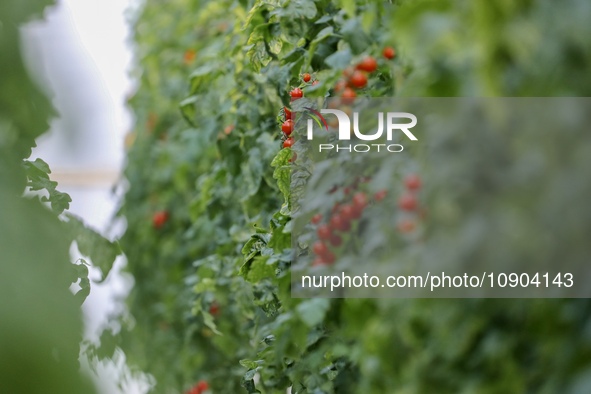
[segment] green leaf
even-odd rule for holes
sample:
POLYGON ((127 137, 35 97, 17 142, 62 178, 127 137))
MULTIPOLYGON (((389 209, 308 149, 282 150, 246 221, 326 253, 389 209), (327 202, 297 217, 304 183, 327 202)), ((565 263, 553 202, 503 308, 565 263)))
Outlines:
POLYGON ((251 65, 255 72, 259 72, 261 68, 267 65, 272 60, 267 50, 266 40, 271 38, 269 31, 270 24, 264 24, 256 27, 249 36, 247 43, 247 49, 248 47, 247 55, 251 61, 251 65))
POLYGON ((244 178, 244 182, 245 192, 242 197, 242 200, 247 200, 259 190, 264 172, 263 164, 261 160, 261 156, 262 154, 259 148, 255 147, 249 151, 249 160, 241 165, 244 178))
POLYGON ((341 0, 340 3, 342 8, 349 17, 354 19, 356 16, 356 0, 341 0))
POLYGON ((39 158, 38 158, 34 161, 25 160, 25 166, 30 166, 32 171, 34 169, 39 171, 39 175, 44 174, 50 174, 51 172, 49 165, 43 160, 39 158))
POLYGON ((116 259, 122 252, 118 242, 112 242, 105 238, 99 233, 85 225, 82 220, 71 214, 67 214, 67 225, 72 237, 76 242, 80 253, 90 259, 95 267, 99 268, 102 274, 102 280, 106 279, 116 259))
POLYGON ((276 155, 271 164, 275 169, 273 173, 273 178, 276 179, 279 188, 284 197, 284 201, 289 205, 290 188, 290 184, 291 166, 289 165, 289 161, 292 156, 292 152, 290 148, 284 148, 276 155))
POLYGON ((239 361, 240 365, 248 369, 255 369, 261 365, 265 364, 264 363, 264 360, 258 360, 254 361, 252 360, 244 359, 239 361))
POLYGON ((257 233, 253 234, 243 247, 242 250, 242 254, 246 256, 250 254, 254 251, 260 251, 269 241, 271 235, 267 233, 262 233, 257 231, 257 233))
POLYGON ((362 18, 361 25, 362 23, 363 31, 367 34, 371 34, 371 29, 375 26, 377 13, 375 7, 376 9, 376 5, 371 3, 366 5, 367 8, 368 6, 368 10, 362 14, 361 18, 362 18))
POLYGON ((325 63, 331 68, 340 70, 344 69, 350 65, 352 58, 351 50, 347 48, 336 52, 325 59, 325 63))
POLYGON ((217 325, 215 323, 214 318, 209 312, 203 311, 202 312, 202 313, 204 324, 216 334, 222 336, 223 334, 217 329, 217 325))
POLYGON ((253 379, 256 372, 256 370, 253 374, 250 370, 244 376, 242 379, 241 384, 244 387, 248 394, 258 394, 262 393, 260 391, 256 389, 255 384, 253 379))
POLYGON ((315 24, 321 24, 326 23, 333 20, 334 16, 332 15, 325 15, 319 18, 319 19, 315 21, 315 24))
POLYGON ((196 126, 195 122, 196 112, 196 105, 198 101, 199 95, 193 95, 183 100, 179 105, 181 113, 188 123, 193 126, 196 126))
POLYGON ((295 18, 300 17, 311 19, 315 17, 317 13, 317 9, 315 3, 309 0, 291 0, 285 10, 285 14, 295 18))
POLYGON ((247 280, 252 283, 257 283, 265 279, 274 278, 275 274, 276 264, 267 264, 268 256, 259 256, 254 259, 251 265, 248 273, 246 277, 247 280))
POLYGON ((81 280, 80 284, 81 288, 74 296, 78 303, 78 305, 82 305, 90 293, 90 285, 84 285, 82 284, 89 283, 88 279, 85 280, 81 280))
POLYGON ((252 369, 248 371, 244 374, 244 379, 247 380, 252 380, 255 376, 258 370, 259 369, 252 369))
POLYGON ((271 163, 271 167, 278 167, 283 166, 288 164, 291 157, 291 153, 286 149, 281 149, 273 159, 271 163))
POLYGON ((246 30, 251 24, 253 20, 259 15, 262 8, 264 7, 273 8, 280 7, 283 0, 256 0, 255 4, 252 7, 246 17, 243 25, 242 26, 242 30, 246 30))
POLYGON ((306 68, 310 68, 310 63, 312 60, 318 46, 322 41, 328 37, 333 36, 334 29, 332 26, 328 26, 320 31, 312 41, 309 46, 308 53, 308 58, 306 68))
POLYGON ((326 38, 333 35, 334 29, 332 26, 327 26, 327 27, 321 30, 315 37, 312 41, 311 44, 316 44, 320 42, 326 38))
POLYGON ((343 36, 345 41, 349 44, 354 54, 359 54, 367 50, 371 45, 371 41, 369 37, 364 32, 359 19, 355 18, 354 19, 348 20, 343 26, 340 32, 343 36))
POLYGON ((73 264, 74 268, 75 276, 72 280, 73 283, 77 282, 81 289, 75 294, 75 297, 78 301, 81 306, 85 300, 90 292, 90 281, 88 277, 89 273, 88 264, 84 259, 80 259, 75 263, 73 264))
POLYGON ((276 55, 280 54, 284 43, 283 39, 281 37, 281 27, 279 23, 269 24, 270 39, 268 41, 268 48, 270 52, 276 55))
POLYGON ((220 75, 223 64, 219 62, 211 61, 206 64, 199 67, 191 73, 190 78, 190 90, 191 94, 197 93, 203 84, 216 78, 219 73, 220 75))
POLYGON ((301 320, 309 327, 313 327, 319 324, 323 321, 327 311, 328 311, 330 305, 330 301, 328 299, 320 298, 318 299, 313 299, 307 300, 299 304, 296 309, 301 320))
POLYGON ((39 199, 44 202, 49 202, 52 209, 57 215, 68 209, 71 199, 68 194, 61 192, 56 189, 58 185, 57 182, 50 180, 49 175, 51 172, 49 165, 41 159, 38 158, 34 161, 24 160, 23 162, 26 172, 28 180, 27 186, 33 191, 46 190, 49 196, 43 196, 39 199))
POLYGON ((51 203, 52 209, 56 214, 60 214, 69 208, 72 200, 70 196, 66 193, 60 192, 55 189, 51 191, 50 196, 47 200, 51 203))
MULTIPOLYGON (((291 231, 286 231, 286 227, 291 224, 291 217, 281 214, 281 212, 277 212, 273 217, 270 224, 272 231, 272 235, 267 245, 274 250, 277 254, 284 253, 285 249, 291 248, 291 231)), ((278 255, 273 256, 277 259, 278 255)))

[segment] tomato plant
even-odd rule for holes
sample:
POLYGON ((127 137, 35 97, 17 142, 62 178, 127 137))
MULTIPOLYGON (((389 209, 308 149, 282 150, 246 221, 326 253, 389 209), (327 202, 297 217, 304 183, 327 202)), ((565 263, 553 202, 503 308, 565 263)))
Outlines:
MULTIPOLYGON (((305 0, 277 1, 147 1, 136 23, 139 89, 130 103, 139 119, 125 175, 130 186, 119 214, 127 218, 128 229, 122 240, 136 284, 128 303, 130 316, 120 316, 121 332, 104 334, 106 355, 119 345, 131 363, 155 376, 157 392, 185 392, 204 379, 213 393, 313 393, 455 392, 559 392, 585 375, 591 355, 591 343, 584 337, 589 313, 578 315, 571 311, 589 309, 588 300, 492 300, 300 299, 291 297, 292 232, 292 174, 314 170, 301 152, 296 107, 311 97, 338 97, 347 104, 358 97, 498 95, 539 96, 558 94, 589 95, 591 80, 583 66, 591 57, 587 44, 590 29, 577 10, 585 8, 583 0, 561 4, 559 15, 548 2, 511 2, 345 1, 305 0), (158 209, 171 212, 166 225, 157 232, 145 224, 158 209), (549 57, 548 36, 565 48, 564 56, 549 57), (182 59, 188 47, 197 54, 189 66, 182 59), (562 22, 577 28, 572 35, 562 22)), ((374 179, 349 179, 344 158, 338 174, 346 186, 323 185, 328 191, 323 207, 306 221, 316 239, 308 242, 314 268, 335 267, 350 245, 350 234, 382 213, 380 205, 404 196, 404 203, 390 214, 400 239, 391 240, 396 252, 392 259, 410 259, 425 243, 419 236, 437 231, 422 209, 432 207, 448 225, 466 219, 475 201, 457 197, 459 189, 477 193, 480 187, 507 190, 493 165, 471 165, 490 158, 483 146, 476 153, 467 136, 451 133, 429 141, 442 165, 426 167, 425 150, 414 152, 391 169, 398 182, 387 186, 374 179), (404 174, 418 174, 420 178, 405 181, 404 174)), ((490 249, 475 247, 467 237, 457 244, 462 256, 482 259, 490 249)), ((564 171, 544 151, 529 158, 541 168, 564 171)), ((576 205, 588 213, 580 198, 576 205)), ((575 248, 583 256, 582 243, 575 248)), ((370 235, 379 241, 378 230, 370 235)))

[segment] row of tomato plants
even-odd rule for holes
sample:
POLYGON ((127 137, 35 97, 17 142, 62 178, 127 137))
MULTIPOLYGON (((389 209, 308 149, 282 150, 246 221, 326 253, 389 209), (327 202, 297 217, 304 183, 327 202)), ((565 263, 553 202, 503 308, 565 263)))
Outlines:
MULTIPOLYGON (((300 303, 289 298, 290 235, 284 230, 289 224, 289 172, 298 160, 292 148, 295 142, 289 103, 306 95, 317 97, 332 95, 349 101, 358 95, 377 95, 392 91, 392 72, 397 63, 392 45, 383 37, 372 37, 373 23, 383 25, 391 7, 378 2, 359 6, 368 12, 363 22, 359 11, 348 14, 330 2, 299 1, 285 7, 258 2, 245 7, 233 2, 205 6, 191 23, 198 25, 185 34, 189 37, 201 36, 200 45, 187 39, 183 56, 175 62, 180 74, 191 67, 190 97, 181 104, 182 113, 192 126, 188 131, 179 121, 166 119, 168 110, 157 115, 151 107, 147 113, 146 134, 137 133, 129 155, 131 164, 146 154, 154 156, 154 144, 163 146, 149 172, 129 164, 127 174, 133 186, 121 211, 130 221, 127 234, 122 241, 130 260, 130 269, 138 281, 143 281, 153 265, 162 259, 178 261, 178 265, 169 268, 160 284, 174 289, 182 285, 171 278, 184 276, 188 299, 171 301, 160 313, 150 312, 147 304, 163 296, 154 289, 136 286, 132 295, 131 312, 137 321, 133 335, 122 334, 119 343, 126 351, 130 360, 154 374, 160 387, 177 387, 194 379, 207 381, 214 391, 236 390, 240 384, 251 392, 293 387, 293 392, 334 385, 334 372, 320 372, 324 368, 334 369, 351 363, 316 360, 312 365, 305 359, 314 359, 327 352, 311 350, 312 344, 299 343, 309 331, 318 329, 318 323, 308 327, 305 317, 292 316, 300 303), (139 360, 129 346, 145 347, 137 342, 150 332, 150 326, 164 332, 158 345, 176 349, 185 366, 176 374, 164 369, 172 362, 161 356, 155 360, 139 360), (187 233, 216 238, 190 246, 181 252, 160 246, 139 250, 133 247, 155 237, 164 242, 170 237, 186 237, 187 233), (205 171, 188 170, 183 175, 194 178, 197 189, 179 187, 174 176, 187 164, 167 156, 180 147, 182 138, 197 149, 182 158, 205 171), (146 196, 152 200, 152 230, 134 233, 135 221, 139 219, 133 205, 143 206, 146 196), (227 379, 227 372, 233 370, 244 376, 240 379, 227 379), (170 174, 172 178, 154 182, 161 171, 170 174), (186 214, 181 213, 182 206, 170 205, 176 200, 184 200, 186 214), (277 346, 274 341, 284 342, 291 337, 297 342, 277 346), (176 341, 188 332, 193 332, 191 339, 176 341), (137 181, 143 176, 145 185, 141 191, 137 181), (247 371, 240 373, 237 367, 239 360, 247 371), (253 298, 252 304, 241 298, 246 294, 253 298), (220 61, 221 51, 232 57, 220 61), (257 228, 256 234, 249 236, 249 228, 257 228), (277 154, 277 139, 283 152, 277 154), (285 358, 293 358, 295 362, 285 363, 285 358), (134 260, 143 260, 144 269, 134 260), (192 317, 183 320, 189 310, 192 317), (382 91, 372 89, 377 83, 382 91), (255 373, 260 383, 253 383, 255 373)), ((140 114, 147 109, 139 103, 151 94, 142 85, 132 102, 140 114)), ((154 18, 155 6, 148 3, 143 12, 143 19, 154 18)), ((325 307, 303 302, 301 307, 316 309, 325 307)), ((204 391, 202 382, 191 388, 195 392, 204 391)), ((144 357, 152 351, 145 348, 144 357)))
MULTIPOLYGON (((130 186, 120 213, 128 219, 128 230, 122 240, 136 284, 128 302, 130 314, 117 319, 125 326, 118 334, 104 333, 102 347, 109 354, 115 345, 122 347, 130 363, 155 376, 157 391, 280 393, 289 388, 295 393, 381 393, 396 390, 457 392, 469 382, 475 387, 508 392, 540 384, 538 372, 504 345, 492 351, 485 345, 500 335, 547 360, 532 343, 561 327, 576 331, 575 323, 547 324, 527 337, 514 330, 521 326, 533 327, 546 314, 561 311, 561 303, 538 303, 524 315, 524 302, 507 306, 490 300, 467 300, 457 304, 441 301, 294 299, 290 293, 292 191, 290 176, 310 167, 305 154, 296 154, 303 147, 291 111, 296 100, 319 97, 338 97, 345 106, 360 96, 381 97, 402 93, 420 95, 453 95, 470 89, 484 92, 491 83, 486 75, 477 87, 472 86, 479 77, 456 64, 457 58, 477 52, 464 35, 431 31, 425 21, 434 15, 452 25, 493 5, 475 4, 459 10, 411 2, 292 0, 288 1, 219 1, 177 0, 165 3, 147 1, 135 26, 141 65, 140 86, 131 102, 141 122, 132 140, 126 176, 130 186), (455 50, 456 57, 442 56, 455 50)), ((368 206, 394 199, 400 212, 399 231, 404 235, 416 233, 424 214, 422 208, 432 183, 443 187, 445 171, 424 173, 417 157, 406 157, 396 170, 401 182, 385 191, 365 177, 347 180, 347 185, 334 194, 341 205, 330 204, 311 218, 320 243, 307 245, 317 256, 315 265, 333 265, 339 256, 329 247, 339 248, 353 222, 368 206)), ((485 166, 470 166, 467 176, 477 180, 486 170, 485 166)), ((563 378, 566 362, 552 369, 563 378)), ((556 350, 564 340, 558 339, 547 346, 556 350)), ((493 59, 483 59, 491 67, 502 67, 493 59)), ((519 7, 502 13, 509 20, 519 7)), ((486 24, 474 25, 474 32, 490 27, 486 24)), ((494 48, 497 41, 480 43, 494 48)), ((403 251, 406 243, 395 243, 403 251)))

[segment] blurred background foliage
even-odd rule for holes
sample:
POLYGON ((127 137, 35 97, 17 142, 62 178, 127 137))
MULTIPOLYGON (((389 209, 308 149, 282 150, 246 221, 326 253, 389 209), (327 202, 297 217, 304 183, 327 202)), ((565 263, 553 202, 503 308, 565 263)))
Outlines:
POLYGON ((48 131, 50 118, 57 116, 49 100, 32 80, 22 59, 23 43, 20 29, 26 24, 43 18, 46 8, 53 5, 52 1, 35 0, 25 2, 8 0, 0 4, 0 205, 0 255, 0 393, 93 393, 95 388, 81 372, 79 358, 83 331, 81 305, 89 294, 91 283, 88 276, 91 263, 80 259, 72 262, 71 248, 74 241, 80 255, 93 258, 92 264, 101 269, 104 279, 108 274, 115 259, 120 253, 119 245, 104 238, 69 212, 70 196, 58 190, 57 182, 51 180, 49 166, 41 159, 29 160, 36 138, 48 131))
MULTIPOLYGON (((155 392, 176 393, 189 389, 197 380, 207 379, 213 393, 281 393, 291 386, 292 393, 585 393, 591 391, 590 301, 586 300, 386 300, 360 299, 308 300, 291 298, 289 285, 290 249, 290 206, 286 203, 283 172, 290 167, 288 150, 281 150, 279 119, 293 86, 302 86, 307 97, 330 95, 343 70, 370 54, 378 59, 378 69, 359 96, 589 96, 591 84, 588 72, 591 60, 591 4, 585 0, 472 1, 262 0, 147 0, 135 22, 140 86, 130 102, 137 116, 137 129, 128 137, 127 193, 119 214, 129 221, 122 243, 136 284, 128 301, 129 314, 119 318, 124 327, 118 333, 105 332, 96 356, 110 356, 117 346, 124 350, 130 363, 156 377, 155 392), (392 62, 380 57, 385 45, 395 46, 398 55, 392 62), (321 82, 315 87, 301 83, 300 75, 307 71, 321 82)), ((437 152, 468 172, 488 172, 471 161, 469 146, 459 152, 453 143, 442 143, 437 152)), ((405 165, 422 169, 430 190, 445 190, 447 179, 434 176, 418 156, 405 165)))
POLYGON ((41 161, 25 162, 35 144, 35 138, 47 131, 49 118, 53 115, 50 102, 32 82, 22 62, 19 26, 41 16, 45 7, 51 5, 52 1, 3 1, 0 5, 0 204, 0 260, 0 393, 92 393, 94 389, 81 375, 78 360, 82 335, 82 323, 80 305, 84 297, 72 295, 69 289, 70 284, 88 276, 87 269, 70 264, 69 248, 73 238, 68 225, 58 219, 58 214, 68 207, 70 197, 55 190, 55 184, 49 181, 47 165, 41 161), (38 198, 23 197, 26 186, 38 190, 45 190, 46 198, 53 212, 42 204, 38 198))

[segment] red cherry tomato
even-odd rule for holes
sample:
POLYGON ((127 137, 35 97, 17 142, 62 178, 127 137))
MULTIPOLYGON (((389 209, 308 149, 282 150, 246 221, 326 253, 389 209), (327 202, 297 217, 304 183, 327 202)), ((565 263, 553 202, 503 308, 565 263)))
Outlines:
POLYGON ((347 220, 340 215, 338 214, 337 214, 332 217, 330 221, 330 225, 333 230, 337 230, 342 232, 346 232, 350 230, 351 226, 351 224, 349 220, 347 220))
POLYGON ((404 194, 399 198, 398 203, 399 208, 406 211, 413 211, 417 209, 418 203, 416 197, 412 194, 404 194))
POLYGON ((343 218, 344 219, 349 221, 355 218, 355 209, 353 205, 347 204, 340 207, 340 214, 343 218))
POLYGON ((334 91, 338 93, 343 91, 347 86, 347 84, 345 80, 340 80, 335 84, 334 91))
POLYGON ((357 70, 350 76, 349 82, 353 87, 358 88, 362 88, 366 86, 367 84, 367 77, 365 73, 361 71, 357 70))
POLYGON ((284 107, 283 110, 284 110, 284 114, 285 120, 293 120, 293 118, 292 111, 286 107, 284 107))
POLYGON ((404 180, 405 185, 408 190, 415 191, 421 188, 421 180, 419 176, 415 174, 411 174, 407 176, 406 176, 404 180))
POLYGON ((329 240, 332 234, 331 228, 327 225, 325 224, 318 226, 317 233, 318 237, 322 240, 329 240))
POLYGON ((314 242, 313 249, 314 253, 318 256, 322 256, 326 255, 329 251, 328 247, 323 242, 319 241, 315 243, 314 242))
POLYGON ((377 67, 377 63, 376 59, 370 56, 369 56, 365 58, 355 67, 359 70, 365 71, 369 73, 376 71, 377 67))
POLYGON ((416 225, 414 221, 410 219, 405 219, 401 221, 400 221, 397 226, 398 230, 402 233, 409 233, 413 231, 416 227, 416 225))
POLYGON ((282 129, 283 133, 287 136, 291 135, 292 131, 293 131, 294 125, 293 121, 291 119, 287 119, 282 125, 282 129))
POLYGON ((329 265, 333 264, 336 260, 336 258, 334 254, 332 252, 328 251, 323 257, 322 255, 322 259, 325 265, 329 265))
POLYGON ((375 193, 374 197, 375 201, 382 201, 387 195, 387 191, 383 189, 375 193))
POLYGON ((210 306, 209 311, 210 314, 214 316, 218 315, 219 313, 220 307, 218 303, 214 301, 210 306))
POLYGON ((197 394, 201 394, 208 390, 209 389, 209 385, 207 381, 203 380, 202 380, 198 382, 196 386, 197 390, 197 394))
POLYGON ((294 145, 295 141, 292 137, 288 138, 283 142, 283 147, 286 148, 290 148, 294 145))
POLYGON ((158 229, 164 226, 164 224, 168 221, 169 217, 169 213, 166 211, 159 211, 153 214, 153 224, 154 228, 158 229))
POLYGON ((312 224, 317 224, 321 222, 322 220, 322 214, 319 213, 312 216, 311 221, 312 224))
POLYGON ((304 96, 304 92, 299 88, 294 88, 290 93, 290 95, 292 99, 292 101, 294 101, 304 96))
POLYGON ((353 103, 356 96, 357 96, 355 91, 351 88, 350 87, 346 87, 341 96, 342 98, 342 102, 345 104, 351 104, 353 103))
POLYGON ((368 200, 366 194, 362 192, 357 192, 353 197, 353 204, 354 206, 362 209, 366 207, 368 202, 368 200))
POLYGON ((396 52, 394 48, 390 46, 388 46, 383 49, 383 56, 387 59, 391 60, 392 59, 396 56, 396 52))
POLYGON ((341 245, 342 243, 342 239, 339 235, 333 234, 330 238, 329 243, 330 241, 331 245, 337 247, 341 245))

